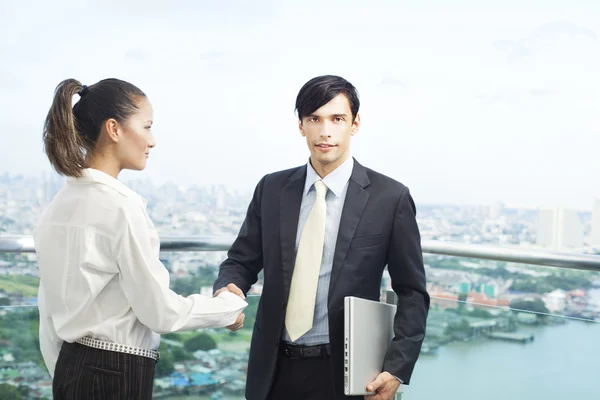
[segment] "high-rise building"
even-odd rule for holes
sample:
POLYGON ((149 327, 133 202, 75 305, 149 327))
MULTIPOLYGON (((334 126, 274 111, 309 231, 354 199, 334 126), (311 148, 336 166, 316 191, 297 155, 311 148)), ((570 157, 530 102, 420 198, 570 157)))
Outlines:
POLYGON ((591 233, 590 244, 596 247, 600 247, 600 194, 594 200, 592 211, 591 233))
POLYGON ((500 218, 503 214, 505 208, 504 203, 500 202, 490 205, 489 216, 492 219, 496 219, 500 218))
POLYGON ((584 227, 578 211, 556 206, 557 207, 540 208, 538 211, 537 234, 537 244, 550 250, 559 251, 563 251, 583 247, 584 227))
POLYGON ((43 204, 49 204, 64 184, 65 178, 60 175, 54 170, 44 171, 42 175, 43 191, 43 204))

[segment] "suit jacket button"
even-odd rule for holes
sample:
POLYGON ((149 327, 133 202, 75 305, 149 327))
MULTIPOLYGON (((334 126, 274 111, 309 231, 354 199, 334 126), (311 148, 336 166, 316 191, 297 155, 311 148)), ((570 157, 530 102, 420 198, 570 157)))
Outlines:
POLYGON ((275 343, 276 346, 279 346, 279 340, 276 340, 275 343))

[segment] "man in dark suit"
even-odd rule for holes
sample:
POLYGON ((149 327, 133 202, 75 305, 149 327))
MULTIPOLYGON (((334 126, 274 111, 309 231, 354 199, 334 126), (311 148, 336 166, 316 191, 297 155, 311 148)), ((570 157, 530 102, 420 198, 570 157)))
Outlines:
POLYGON ((227 289, 244 295, 257 280, 260 271, 264 270, 264 284, 253 331, 247 377, 246 394, 247 400, 319 400, 344 399, 344 296, 353 296, 379 301, 382 274, 386 265, 398 300, 394 326, 395 337, 389 347, 381 374, 368 386, 376 395, 364 396, 370 400, 392 399, 401 383, 408 384, 424 338, 429 303, 415 206, 407 186, 361 165, 350 156, 350 140, 358 131, 360 125, 358 92, 347 80, 336 76, 322 76, 310 80, 301 88, 296 101, 300 132, 306 139, 310 152, 310 160, 306 165, 266 175, 258 183, 240 231, 220 269, 214 288, 216 293, 227 289))

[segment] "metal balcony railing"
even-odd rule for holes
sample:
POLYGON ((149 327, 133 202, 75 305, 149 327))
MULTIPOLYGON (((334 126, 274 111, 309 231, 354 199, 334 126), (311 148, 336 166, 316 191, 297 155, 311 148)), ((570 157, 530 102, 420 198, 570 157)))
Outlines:
MULTIPOLYGON (((505 247, 486 245, 476 245, 451 242, 429 241, 422 241, 422 248, 424 253, 451 256, 501 261, 526 264, 548 266, 562 268, 595 271, 600 271, 600 256, 574 253, 565 253, 521 248, 517 247, 505 247)), ((224 239, 193 237, 161 237, 161 251, 168 252, 191 251, 227 251, 234 238, 222 238, 224 239)), ((0 252, 23 253, 34 253, 34 244, 32 236, 0 236, 0 252)))
MULTIPOLYGON (((451 242, 429 241, 422 241, 423 253, 450 256, 483 259, 525 264, 547 266, 561 268, 594 271, 600 271, 600 256, 571 253, 563 253, 513 247, 505 247, 486 245, 475 245, 451 242)), ((227 251, 234 238, 170 237, 161 237, 161 252, 182 252, 227 251)), ((0 253, 35 253, 33 238, 29 236, 0 236, 0 253)), ((397 300, 396 295, 393 291, 387 291, 386 296, 386 302, 395 304, 397 300)), ((404 387, 401 388, 394 399, 399 400, 403 397, 404 387)))

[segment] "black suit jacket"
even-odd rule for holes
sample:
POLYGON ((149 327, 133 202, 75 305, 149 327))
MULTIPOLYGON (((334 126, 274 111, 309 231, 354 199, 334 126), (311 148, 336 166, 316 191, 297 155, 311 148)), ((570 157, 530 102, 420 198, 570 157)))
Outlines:
MULTIPOLYGON (((387 265, 398 300, 394 326, 395 336, 386 355, 383 369, 400 378, 408 385, 424 338, 429 303, 415 206, 407 187, 354 161, 354 165, 342 213, 335 251, 328 297, 329 330, 332 353, 331 361, 336 399, 344 399, 343 356, 344 296, 353 296, 379 301, 382 272, 387 265)), ((306 174, 306 166, 265 175, 258 184, 237 238, 228 252, 228 257, 222 264, 214 287, 215 291, 233 282, 246 293, 255 282, 260 271, 264 269, 264 284, 253 331, 249 360, 246 390, 247 400, 265 400, 274 377, 278 349, 284 326, 285 313, 295 260, 295 243, 301 203, 306 174)))

